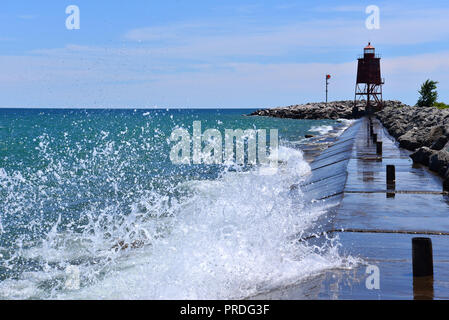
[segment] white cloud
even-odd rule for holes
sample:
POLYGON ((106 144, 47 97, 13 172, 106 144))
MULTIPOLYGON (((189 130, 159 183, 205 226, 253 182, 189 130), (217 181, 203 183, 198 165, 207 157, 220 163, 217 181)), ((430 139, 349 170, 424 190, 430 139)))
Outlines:
POLYGON ((176 55, 182 58, 194 58, 253 55, 268 56, 287 54, 295 50, 330 50, 347 46, 358 46, 363 45, 369 40, 378 45, 412 45, 449 40, 449 28, 446 27, 449 10, 441 10, 437 12, 433 11, 414 12, 397 14, 394 18, 390 16, 381 17, 381 30, 366 30, 364 16, 359 19, 339 18, 297 22, 269 27, 253 26, 239 26, 237 21, 233 27, 219 22, 206 22, 202 24, 185 24, 135 29, 125 34, 126 40, 145 42, 153 46, 153 52, 159 51, 170 56, 176 55), (164 41, 158 46, 158 41, 164 41))
MULTIPOLYGON (((64 106, 69 107, 98 106, 122 106, 139 107, 147 105, 210 107, 257 107, 290 104, 323 99, 324 74, 332 73, 330 99, 353 99, 356 65, 355 57, 358 52, 338 63, 319 63, 312 55, 322 53, 328 56, 361 48, 370 39, 378 47, 422 44, 431 41, 445 44, 449 36, 449 28, 444 28, 449 10, 400 13, 391 19, 389 11, 381 21, 381 31, 365 30, 363 19, 341 19, 304 21, 268 27, 234 25, 220 21, 208 21, 134 29, 123 35, 128 41, 126 47, 117 48, 71 45, 61 48, 34 50, 27 55, 0 57, 0 93, 3 105, 30 106, 64 106), (306 55, 316 63, 285 62, 300 54, 306 55)), ((420 83, 428 78, 440 81, 441 99, 449 103, 449 51, 441 51, 417 55, 410 51, 401 56, 382 60, 383 75, 386 79, 385 93, 387 98, 401 99, 414 104, 415 93, 420 83)))
MULTIPOLYGON (((150 70, 152 65, 145 65, 143 61, 139 64, 134 56, 124 58, 117 52, 110 52, 100 60, 66 56, 60 60, 46 56, 22 57, 1 57, 0 66, 4 71, 0 76, 0 92, 5 104, 21 106, 58 106, 75 107, 96 106, 121 107, 125 106, 136 107, 155 105, 178 107, 263 107, 323 100, 324 74, 331 73, 330 99, 352 99, 356 72, 356 60, 340 63, 272 63, 268 64, 250 63, 197 64, 182 72, 174 72, 164 67, 158 70, 150 70)), ((382 60, 383 75, 387 80, 385 90, 386 98, 399 99, 409 103, 414 103, 415 93, 420 84, 428 77, 440 81, 440 92, 442 100, 448 101, 449 83, 449 52, 391 58, 382 60)), ((92 47, 89 51, 97 52, 92 47)))
POLYGON ((388 73, 395 74, 429 73, 440 72, 445 71, 449 71, 449 51, 444 51, 444 52, 421 54, 410 56, 404 56, 392 58, 383 59, 383 69, 388 71, 388 73))

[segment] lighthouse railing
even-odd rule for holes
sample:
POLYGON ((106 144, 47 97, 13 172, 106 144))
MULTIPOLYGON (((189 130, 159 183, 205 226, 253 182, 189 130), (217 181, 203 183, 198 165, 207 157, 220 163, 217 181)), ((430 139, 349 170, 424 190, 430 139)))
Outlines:
MULTIPOLYGON (((363 59, 365 58, 365 54, 359 54, 357 58, 357 59, 361 60, 359 59, 363 59)), ((375 53, 374 58, 379 59, 383 58, 382 57, 382 55, 380 54, 376 54, 375 53)))

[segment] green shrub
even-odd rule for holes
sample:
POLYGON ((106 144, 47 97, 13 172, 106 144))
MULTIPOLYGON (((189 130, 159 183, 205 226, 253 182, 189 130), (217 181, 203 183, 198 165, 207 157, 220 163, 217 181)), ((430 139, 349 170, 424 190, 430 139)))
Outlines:
POLYGON ((438 82, 428 79, 423 83, 419 92, 420 96, 418 101, 417 104, 418 107, 431 107, 436 103, 438 96, 437 90, 436 92, 438 82))
POLYGON ((435 104, 434 102, 434 107, 438 108, 439 109, 448 109, 449 107, 449 105, 441 102, 436 102, 435 104))

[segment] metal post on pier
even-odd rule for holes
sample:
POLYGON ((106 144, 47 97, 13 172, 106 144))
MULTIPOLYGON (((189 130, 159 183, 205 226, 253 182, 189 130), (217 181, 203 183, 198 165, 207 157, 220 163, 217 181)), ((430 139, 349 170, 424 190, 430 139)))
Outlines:
POLYGON ((449 192, 449 178, 448 178, 444 180, 443 183, 443 192, 449 192))
POLYGON ((395 167, 394 165, 387 165, 386 168, 386 176, 387 184, 391 184, 395 183, 396 180, 395 167))
POLYGON ((383 151, 383 145, 382 141, 377 141, 376 144, 376 151, 377 155, 382 155, 383 151))
POLYGON ((327 74, 326 77, 326 106, 328 102, 328 90, 329 80, 331 77, 331 75, 327 74))
POLYGON ((393 165, 387 165, 386 168, 386 180, 387 194, 387 198, 395 198, 396 181, 395 166, 393 165))
POLYGON ((433 266, 433 257, 432 242, 430 238, 416 237, 418 238, 412 238, 412 249, 413 271, 413 280, 414 298, 415 300, 428 299, 434 299, 434 290, 433 285, 434 281, 433 277, 434 273, 433 266))
POLYGON ((412 239, 412 249, 413 271, 413 276, 418 277, 433 276, 433 257, 432 242, 430 238, 417 237, 412 239))

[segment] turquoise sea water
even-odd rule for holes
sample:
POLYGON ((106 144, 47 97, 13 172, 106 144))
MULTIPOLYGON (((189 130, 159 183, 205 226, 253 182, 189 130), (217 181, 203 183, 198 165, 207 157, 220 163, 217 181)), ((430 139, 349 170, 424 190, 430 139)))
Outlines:
POLYGON ((293 236, 310 227, 317 218, 326 213, 326 205, 306 206, 301 200, 301 190, 291 190, 290 186, 305 179, 310 172, 310 168, 302 156, 301 148, 307 141, 303 138, 306 133, 325 134, 339 123, 329 120, 321 121, 246 117, 250 110, 97 110, 0 109, 0 299, 61 298, 211 299, 244 298, 278 286, 288 285, 316 272, 340 266, 345 262, 335 243, 325 243, 319 247, 292 241, 293 236), (203 131, 210 128, 220 129, 278 129, 280 141, 280 169, 277 175, 261 175, 258 166, 231 167, 223 165, 174 165, 168 157, 173 144, 169 139, 172 130, 180 127, 192 132, 193 121, 201 121, 203 131), (66 282, 72 279, 80 285, 73 288, 66 282))

